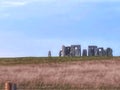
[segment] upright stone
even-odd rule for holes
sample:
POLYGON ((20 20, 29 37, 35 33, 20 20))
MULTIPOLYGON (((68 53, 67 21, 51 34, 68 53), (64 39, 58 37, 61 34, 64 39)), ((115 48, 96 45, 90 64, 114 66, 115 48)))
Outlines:
POLYGON ((100 56, 105 56, 105 51, 103 47, 101 47, 97 49, 97 55, 100 56))
POLYGON ((65 53, 66 49, 64 45, 62 47, 62 56, 65 56, 66 52, 65 53))
POLYGON ((88 56, 97 56, 97 46, 88 46, 88 56))
POLYGON ((81 56, 81 45, 71 45, 71 56, 81 56))
POLYGON ((59 57, 63 56, 62 55, 62 50, 60 50, 59 53, 59 57))
POLYGON ((106 51, 106 56, 113 56, 113 50, 111 48, 107 48, 106 51))
POLYGON ((70 54, 71 56, 75 56, 75 49, 74 45, 71 45, 71 49, 70 54))
POLYGON ((71 47, 70 46, 66 46, 68 47, 65 47, 65 56, 70 56, 71 47))
POLYGON ((48 57, 51 57, 51 51, 48 51, 48 57))
POLYGON ((87 56, 87 49, 83 49, 82 56, 87 56))

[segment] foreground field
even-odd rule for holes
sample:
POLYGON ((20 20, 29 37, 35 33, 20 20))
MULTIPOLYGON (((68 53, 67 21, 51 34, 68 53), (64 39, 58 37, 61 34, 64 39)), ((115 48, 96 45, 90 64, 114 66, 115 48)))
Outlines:
POLYGON ((27 64, 18 64, 8 65, 4 63, 6 65, 1 64, 0 67, 0 84, 2 89, 3 85, 4 82, 9 80, 9 81, 17 83, 18 86, 16 87, 21 88, 34 88, 34 89, 37 88, 60 88, 60 90, 73 89, 77 89, 84 88, 84 90, 89 89, 102 89, 102 88, 106 90, 109 89, 107 90, 114 89, 112 90, 120 89, 120 62, 119 58, 112 58, 109 60, 89 60, 81 61, 75 60, 77 61, 59 62, 44 63, 32 64, 33 63, 27 64))

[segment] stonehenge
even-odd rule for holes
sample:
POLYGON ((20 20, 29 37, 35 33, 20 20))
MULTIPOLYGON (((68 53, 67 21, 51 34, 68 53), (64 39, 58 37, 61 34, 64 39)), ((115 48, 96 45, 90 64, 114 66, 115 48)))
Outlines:
POLYGON ((81 45, 77 45, 65 46, 63 44, 62 49, 59 53, 59 56, 81 56, 81 45))
POLYGON ((74 57, 87 56, 113 56, 113 50, 112 49, 108 47, 107 49, 102 48, 104 47, 99 47, 95 45, 92 45, 88 46, 88 50, 86 49, 81 50, 81 45, 77 45, 65 46, 63 44, 62 48, 63 49, 59 51, 59 55, 60 57, 63 56, 61 57, 69 56, 74 57), (82 51, 82 55, 81 53, 82 51))

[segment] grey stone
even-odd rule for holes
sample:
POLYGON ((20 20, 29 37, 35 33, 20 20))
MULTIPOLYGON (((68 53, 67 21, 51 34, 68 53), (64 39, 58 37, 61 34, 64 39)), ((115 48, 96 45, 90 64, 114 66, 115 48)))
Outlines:
MULTIPOLYGON (((112 52, 113 54, 113 52, 111 48, 107 48, 106 50, 102 47, 98 47, 94 45, 90 46, 88 46, 88 51, 87 53, 87 49, 83 49, 82 56, 88 56, 86 55, 91 56, 113 56, 112 52)), ((63 50, 60 50, 59 54, 60 58, 62 56, 74 56, 72 57, 77 56, 81 56, 81 45, 77 45, 65 46, 63 44, 62 49, 63 50)), ((49 54, 48 56, 50 56, 49 54)))
POLYGON ((59 57, 63 56, 62 55, 62 50, 60 50, 59 53, 59 57))
POLYGON ((71 47, 70 46, 66 46, 68 47, 65 47, 65 56, 70 56, 71 47))
POLYGON ((81 56, 81 46, 79 45, 71 45, 71 52, 70 50, 71 56, 81 56))
POLYGON ((106 56, 113 56, 113 50, 111 48, 107 48, 106 51, 106 56))
MULTIPOLYGON (((63 45, 62 47, 62 51, 60 52, 61 54, 61 56, 81 56, 81 46, 80 45, 76 45, 66 46, 63 45)), ((60 55, 59 54, 59 56, 60 56, 60 55)))
POLYGON ((65 46, 63 44, 62 49, 62 56, 65 56, 66 50, 65 46))
POLYGON ((68 46, 67 47, 63 45, 62 48, 62 53, 61 51, 63 57, 64 56, 70 56, 70 52, 71 48, 72 47, 68 46))
POLYGON ((87 49, 83 49, 82 56, 87 56, 87 49))
POLYGON ((106 55, 105 51, 103 47, 101 47, 97 49, 97 56, 105 56, 106 55))
POLYGON ((51 51, 48 51, 48 57, 51 57, 51 51))
POLYGON ((88 56, 97 56, 97 46, 88 46, 88 56))

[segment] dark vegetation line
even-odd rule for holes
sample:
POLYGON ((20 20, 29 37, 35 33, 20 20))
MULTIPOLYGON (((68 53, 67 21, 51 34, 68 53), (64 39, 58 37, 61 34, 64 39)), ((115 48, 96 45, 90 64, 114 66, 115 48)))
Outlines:
POLYGON ((0 65, 10 65, 25 64, 34 64, 49 63, 60 63, 65 62, 80 61, 84 61, 99 60, 119 60, 120 58, 120 57, 99 57, 95 56, 97 57, 23 57, 9 58, 0 58, 0 65))

